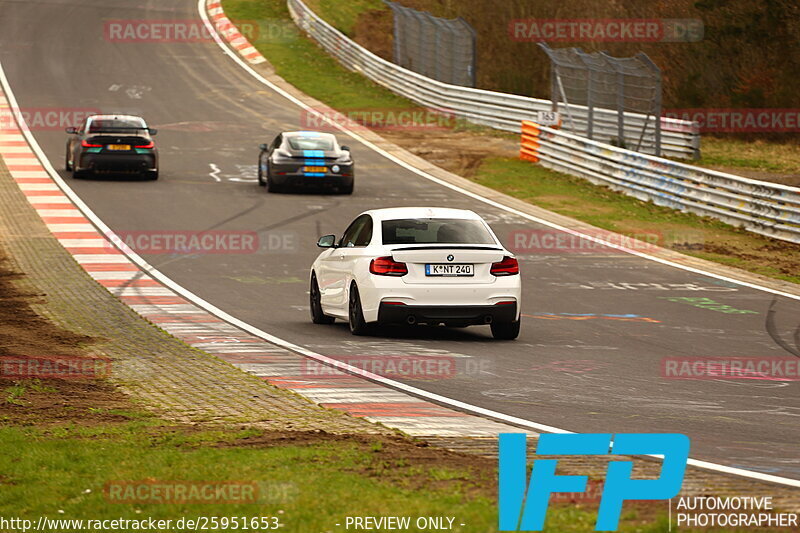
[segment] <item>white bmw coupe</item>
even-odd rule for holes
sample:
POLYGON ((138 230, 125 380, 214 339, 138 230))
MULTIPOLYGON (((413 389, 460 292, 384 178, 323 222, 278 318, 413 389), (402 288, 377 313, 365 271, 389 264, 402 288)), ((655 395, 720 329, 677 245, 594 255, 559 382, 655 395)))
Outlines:
POLYGON ((313 323, 330 325, 336 318, 348 320, 351 332, 356 335, 368 334, 374 324, 422 324, 461 327, 472 325, 489 325, 495 339, 516 339, 520 331, 521 286, 518 262, 501 244, 486 222, 473 211, 444 208, 389 208, 368 211, 358 216, 338 239, 334 234, 321 237, 317 244, 324 249, 313 263, 310 274, 310 306, 313 323))

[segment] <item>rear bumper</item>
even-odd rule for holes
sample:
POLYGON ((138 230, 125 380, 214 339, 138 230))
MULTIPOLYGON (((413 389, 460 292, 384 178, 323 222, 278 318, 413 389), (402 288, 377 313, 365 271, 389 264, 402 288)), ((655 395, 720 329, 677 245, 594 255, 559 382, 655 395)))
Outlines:
POLYGON ((315 188, 320 187, 325 188, 329 187, 336 188, 351 186, 354 181, 354 165, 336 165, 329 163, 315 165, 312 163, 272 164, 269 169, 270 180, 277 185, 282 186, 315 188), (327 170, 323 173, 304 173, 302 169, 305 165, 320 166, 325 166, 327 170), (338 173, 332 170, 332 166, 338 166, 338 173))
MULTIPOLYGON (((441 309, 445 311, 457 309, 472 309, 477 311, 467 311, 466 314, 472 313, 477 316, 479 311, 490 309, 492 317, 503 318, 508 313, 514 314, 512 321, 518 317, 521 304, 521 281, 519 276, 510 276, 498 277, 491 283, 473 283, 456 281, 442 284, 409 284, 400 277, 369 275, 360 280, 358 287, 365 319, 368 323, 378 321, 381 309, 385 302, 401 303, 406 305, 396 307, 412 309, 441 309), (516 305, 504 304, 498 302, 516 301, 516 305), (501 316, 494 313, 500 312, 501 316)), ((406 320, 401 310, 395 310, 388 313, 400 313, 402 320, 406 320)))
POLYGON ((323 176, 313 176, 301 174, 271 175, 270 180, 277 185, 302 188, 338 188, 350 186, 354 180, 354 176, 344 176, 332 174, 327 174, 323 176))
POLYGON ((401 305, 388 304, 384 302, 380 304, 378 314, 378 322, 382 324, 412 324, 416 323, 456 325, 469 325, 488 324, 493 322, 500 323, 508 323, 517 320, 517 304, 458 306, 401 305))
POLYGON ((153 172, 157 171, 157 156, 155 153, 141 154, 93 154, 85 153, 81 155, 79 164, 77 170, 101 173, 104 172, 153 172))

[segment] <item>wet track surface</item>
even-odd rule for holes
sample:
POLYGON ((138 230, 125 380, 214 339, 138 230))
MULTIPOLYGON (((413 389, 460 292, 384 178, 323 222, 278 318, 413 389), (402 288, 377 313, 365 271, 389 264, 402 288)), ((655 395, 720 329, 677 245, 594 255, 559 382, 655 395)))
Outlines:
MULTIPOLYGON (((142 254, 145 259, 179 284, 232 315, 277 336, 332 357, 351 358, 375 356, 444 357, 455 362, 457 371, 406 382, 430 391, 528 420, 581 432, 680 432, 690 435, 694 458, 800 479, 800 393, 800 382, 769 379, 669 379, 663 376, 669 358, 704 357, 792 358, 797 356, 800 302, 652 262, 605 248, 551 253, 520 251, 524 290, 522 335, 516 342, 493 342, 487 327, 448 330, 441 328, 388 329, 376 338, 351 337, 345 325, 315 326, 308 320, 307 272, 318 251, 314 244, 319 234, 340 233, 357 214, 369 208, 412 205, 470 208, 484 216, 507 246, 553 231, 424 180, 348 137, 357 165, 356 192, 352 197, 308 193, 269 195, 255 184, 258 144, 270 141, 279 130, 305 129, 305 113, 249 76, 213 43, 125 43, 106 40, 103 26, 111 19, 198 19, 195 2, 167 0, 116 2, 85 0, 3 1, 0 23, 0 61, 22 109, 93 110, 142 114, 159 133, 156 139, 161 155, 161 179, 155 183, 132 178, 73 180, 60 171, 80 197, 116 232, 228 231, 258 233, 257 253, 142 254), (744 313, 727 313, 698 305, 688 298, 706 298, 744 313)), ((65 135, 62 130, 31 127, 54 167, 63 169, 65 135)))

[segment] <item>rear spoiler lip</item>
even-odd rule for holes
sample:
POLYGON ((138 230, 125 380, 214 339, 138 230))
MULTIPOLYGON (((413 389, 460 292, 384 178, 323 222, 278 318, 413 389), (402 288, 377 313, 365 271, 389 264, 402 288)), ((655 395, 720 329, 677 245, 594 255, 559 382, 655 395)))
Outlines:
MULTIPOLYGON (((465 245, 467 246, 459 245, 427 245, 425 246, 420 246, 397 248, 392 249, 391 252, 404 251, 429 250, 457 249, 455 250, 479 250, 503 252, 505 251, 501 248, 493 247, 489 245, 483 246, 465 245)), ((389 247, 393 245, 385 245, 389 247)))
POLYGON ((86 134, 98 134, 119 132, 136 131, 146 131, 150 129, 149 127, 118 127, 116 128, 111 128, 99 130, 91 130, 86 134))
POLYGON ((314 159, 318 159, 322 158, 327 159, 336 159, 341 156, 341 152, 337 152, 333 150, 329 151, 323 151, 322 157, 314 156, 309 156, 305 155, 304 150, 296 150, 292 149, 288 151, 288 152, 292 158, 314 159))
POLYGON ((105 132, 89 133, 85 136, 90 137, 126 137, 149 138, 153 137, 146 132, 135 132, 130 131, 126 132, 105 132))

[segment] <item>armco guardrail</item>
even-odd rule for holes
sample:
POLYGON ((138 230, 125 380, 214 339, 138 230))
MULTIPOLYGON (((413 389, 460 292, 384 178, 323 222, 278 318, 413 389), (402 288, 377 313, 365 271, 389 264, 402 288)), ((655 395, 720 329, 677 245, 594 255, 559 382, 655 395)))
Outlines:
MULTIPOLYGON (((403 68, 381 58, 357 44, 317 16, 300 0, 287 0, 289 11, 296 24, 346 67, 357 72, 421 105, 454 115, 472 122, 503 130, 520 133, 520 121, 533 119, 539 111, 552 110, 551 101, 446 84, 403 68)), ((662 152, 666 157, 699 158, 699 129, 696 123, 662 117, 662 152)), ((640 150, 647 153, 655 153, 654 125, 657 118, 636 113, 625 113, 625 121, 628 126, 625 140, 626 146, 639 146, 641 131, 644 125, 648 125, 647 133, 643 137, 640 150)), ((609 140, 617 137, 617 113, 613 110, 594 108, 594 133, 598 139, 609 140)), ((588 109, 584 106, 570 105, 561 107, 565 127, 574 125, 576 131, 586 131, 588 109)))
POLYGON ((715 218, 760 234, 800 244, 800 188, 758 181, 688 165, 615 147, 525 121, 521 125, 522 135, 520 157, 558 171, 585 178, 594 183, 606 186, 642 200, 650 200, 656 204, 715 218))

